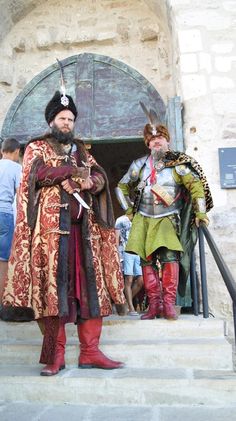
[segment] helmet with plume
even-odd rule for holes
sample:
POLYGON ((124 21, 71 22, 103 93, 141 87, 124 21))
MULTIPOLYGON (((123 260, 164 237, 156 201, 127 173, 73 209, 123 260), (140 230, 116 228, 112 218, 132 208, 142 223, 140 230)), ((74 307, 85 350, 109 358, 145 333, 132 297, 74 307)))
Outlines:
POLYGON ((146 116, 148 121, 144 128, 144 132, 143 132, 145 144, 148 146, 150 141, 152 138, 160 135, 164 136, 167 140, 169 143, 170 139, 170 135, 168 130, 166 126, 160 122, 160 121, 155 110, 154 110, 150 108, 149 112, 148 110, 144 104, 144 103, 140 101, 140 106, 141 104, 142 109, 146 116))

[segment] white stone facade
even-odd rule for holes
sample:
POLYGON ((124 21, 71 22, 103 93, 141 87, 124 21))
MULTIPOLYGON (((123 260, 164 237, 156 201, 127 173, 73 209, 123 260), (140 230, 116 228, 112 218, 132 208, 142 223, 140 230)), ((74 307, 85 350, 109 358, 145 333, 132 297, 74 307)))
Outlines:
MULTIPOLYGON (((1 64, 0 69, 0 125, 2 125, 8 109, 16 96, 33 77, 55 62, 56 57, 61 59, 77 54, 88 52, 109 56, 119 60, 134 68, 152 83, 165 101, 174 95, 178 95, 182 98, 184 113, 184 135, 186 151, 202 164, 211 186, 215 205, 209 216, 211 221, 210 230, 233 275, 236 279, 235 243, 236 237, 236 189, 221 189, 219 173, 218 147, 236 147, 236 8, 236 2, 232 0, 74 0, 68 2, 57 0, 38 1, 32 0, 11 1, 0 0, 2 15, 0 39, 1 64)), ((231 302, 218 270, 207 248, 209 299, 210 309, 213 314, 230 317, 232 310, 231 302)))

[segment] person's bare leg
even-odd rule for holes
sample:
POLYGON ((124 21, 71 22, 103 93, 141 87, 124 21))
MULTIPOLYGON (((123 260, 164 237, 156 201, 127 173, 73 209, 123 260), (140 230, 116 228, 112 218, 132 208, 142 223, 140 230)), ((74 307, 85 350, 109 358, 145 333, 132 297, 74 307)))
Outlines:
POLYGON ((8 263, 7 261, 1 261, 0 259, 0 303, 2 303, 2 297, 4 288, 6 273, 7 275, 8 263))
POLYGON ((132 285, 132 297, 136 297, 134 296, 137 295, 142 288, 143 286, 143 279, 142 275, 138 276, 137 276, 134 281, 132 285))
POLYGON ((126 275, 124 276, 125 284, 125 288, 124 290, 125 294, 129 309, 130 312, 135 311, 134 308, 132 298, 132 288, 133 276, 131 275, 126 275))

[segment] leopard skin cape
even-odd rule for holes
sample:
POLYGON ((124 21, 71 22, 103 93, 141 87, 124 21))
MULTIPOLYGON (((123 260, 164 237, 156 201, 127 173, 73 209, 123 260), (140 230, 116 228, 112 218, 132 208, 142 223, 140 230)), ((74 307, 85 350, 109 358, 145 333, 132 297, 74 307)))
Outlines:
POLYGON ((209 212, 213 207, 213 201, 208 182, 207 181, 206 177, 203 170, 198 162, 193 158, 186 154, 182 152, 172 151, 168 151, 165 156, 165 163, 166 167, 173 167, 179 165, 185 164, 189 164, 198 175, 203 185, 204 193, 205 193, 206 207, 206 212, 209 212))
MULTIPOLYGON (((186 291, 186 286, 190 270, 190 261, 192 252, 196 244, 198 235, 197 234, 197 229, 194 223, 194 214, 192 210, 192 206, 191 201, 186 200, 184 204, 183 208, 181 212, 181 228, 180 241, 182 245, 184 251, 180 257, 180 268, 178 290, 180 296, 184 298, 186 291)), ((182 152, 168 151, 165 155, 165 159, 164 159, 166 167, 174 167, 178 165, 186 164, 191 167, 191 169, 195 171, 202 183, 205 195, 206 207, 206 212, 209 212, 213 207, 213 202, 209 186, 205 175, 202 168, 195 159, 186 154, 182 152)))

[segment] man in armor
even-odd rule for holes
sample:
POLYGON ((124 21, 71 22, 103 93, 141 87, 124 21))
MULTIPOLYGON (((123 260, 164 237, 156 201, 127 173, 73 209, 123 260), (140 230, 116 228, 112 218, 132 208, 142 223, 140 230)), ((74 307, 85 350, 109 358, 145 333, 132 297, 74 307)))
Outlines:
POLYGON ((178 284, 180 293, 184 296, 186 283, 189 271, 189 258, 197 237, 196 228, 201 221, 208 225, 208 219, 206 213, 213 206, 211 196, 206 179, 200 166, 194 159, 183 153, 171 151, 169 147, 170 137, 168 130, 164 125, 150 123, 144 126, 144 141, 150 153, 137 160, 133 161, 127 172, 120 181, 116 190, 118 199, 122 207, 132 220, 132 226, 126 248, 126 252, 138 254, 141 258, 144 284, 149 303, 148 311, 140 318, 144 320, 159 317, 175 320, 177 316, 175 306, 178 284), (130 197, 131 188, 135 188, 136 194, 133 204, 130 197), (182 276, 179 285, 179 272, 182 276))

